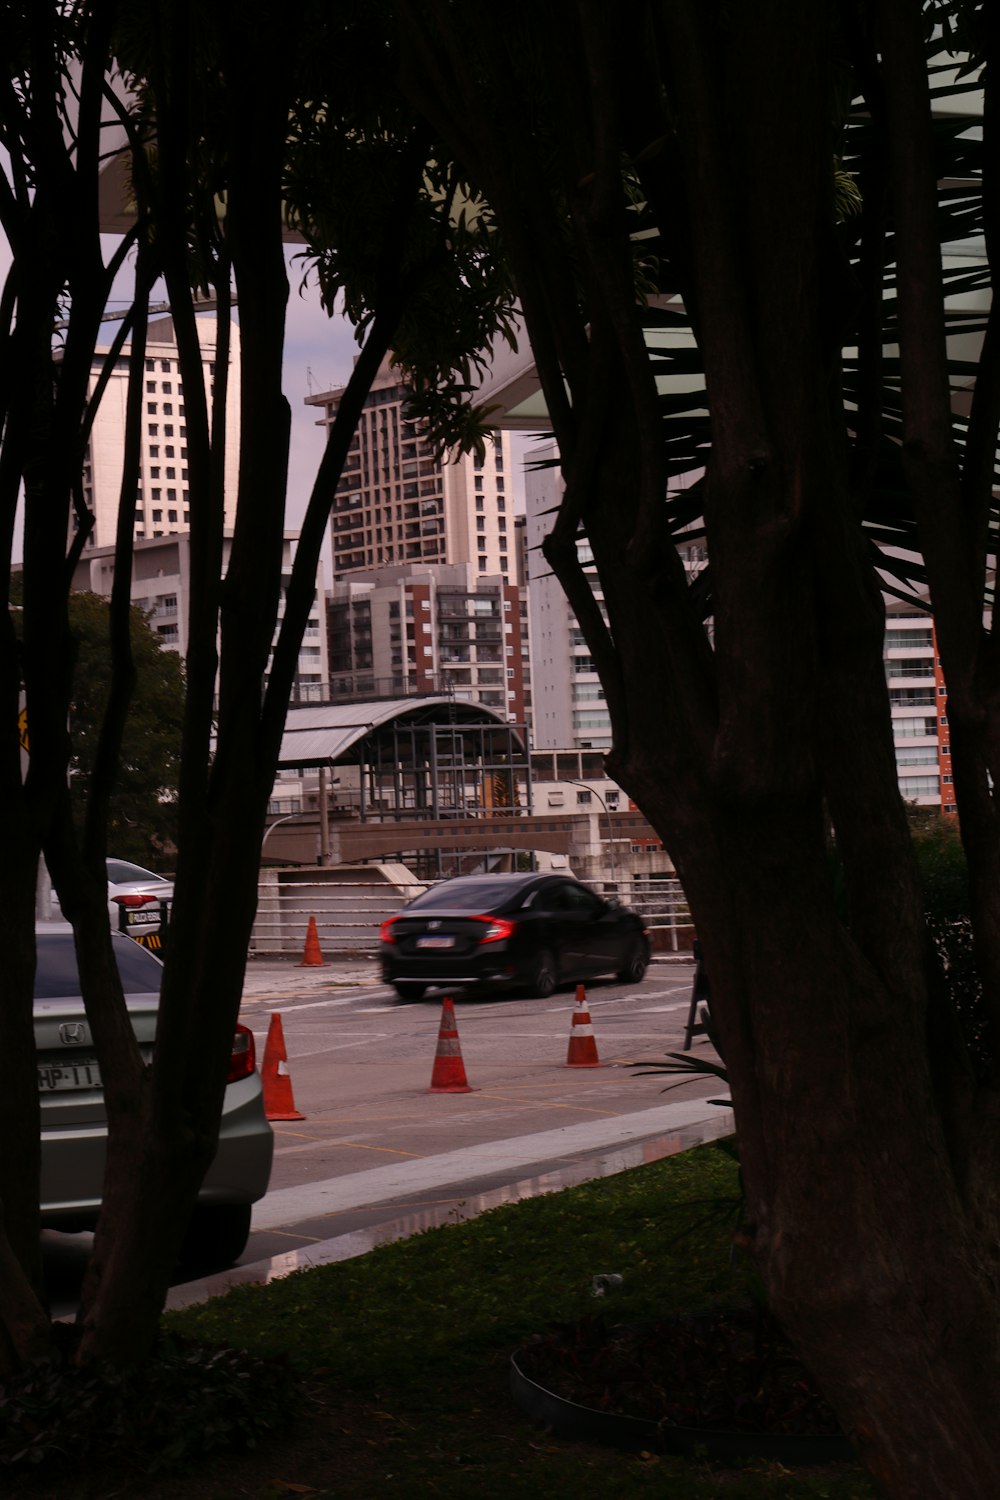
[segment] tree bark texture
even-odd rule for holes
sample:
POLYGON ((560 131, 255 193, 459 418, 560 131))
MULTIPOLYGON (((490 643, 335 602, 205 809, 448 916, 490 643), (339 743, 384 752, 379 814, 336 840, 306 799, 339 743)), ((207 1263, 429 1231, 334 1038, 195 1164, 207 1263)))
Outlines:
MULTIPOLYGON (((855 316, 871 319, 873 302, 857 296, 834 215, 832 150, 840 63, 855 32, 852 8, 774 0, 750 8, 683 0, 606 11, 581 0, 532 17, 532 59, 480 47, 453 7, 404 5, 414 61, 404 85, 481 182, 505 234, 562 461, 566 492, 544 552, 565 589, 603 680, 615 736, 608 766, 664 838, 690 901, 713 986, 713 1012, 732 1089, 746 1190, 746 1236, 774 1309, 811 1365, 883 1493, 899 1500, 974 1499, 1000 1491, 993 1425, 1000 1394, 997 1176, 984 1169, 999 1141, 993 1096, 976 1083, 929 957, 917 871, 898 787, 883 662, 884 607, 863 532, 842 389, 841 350, 855 316), (624 225, 621 162, 630 161, 657 228, 663 278, 688 310, 705 376, 711 438, 702 485, 713 603, 711 648, 664 519, 667 428, 653 390, 624 225), (576 555, 581 533, 592 550, 604 605, 599 611, 576 555), (502 96, 513 127, 497 133, 489 99, 502 96), (831 824, 847 902, 842 904, 831 868, 831 824), (641 61, 622 39, 646 39, 641 61), (544 76, 548 113, 533 87, 544 76)), ((948 385, 922 370, 913 440, 947 455, 918 474, 937 530, 924 532, 935 607, 951 614, 956 678, 966 677, 971 715, 980 629, 975 581, 962 557, 958 470, 950 454, 948 385)), ((925 288, 912 359, 942 337, 940 285, 925 288)), ((969 803, 969 841, 991 839, 992 806, 969 803)), ((907 26, 919 25, 920 5, 886 1, 907 26)), ((856 425, 876 444, 880 424, 865 412, 856 425)), ((869 361, 866 388, 881 400, 877 361, 869 361)))

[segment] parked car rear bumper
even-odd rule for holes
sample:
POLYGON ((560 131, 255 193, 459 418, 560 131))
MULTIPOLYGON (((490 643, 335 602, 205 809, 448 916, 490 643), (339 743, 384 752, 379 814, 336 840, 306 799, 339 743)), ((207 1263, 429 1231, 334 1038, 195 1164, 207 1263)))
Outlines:
MULTIPOLYGON (((267 1191, 273 1156, 273 1134, 265 1114, 260 1076, 256 1074, 227 1086, 225 1110, 221 1122, 218 1148, 198 1196, 199 1204, 257 1202, 267 1191)), ((77 1124, 66 1128, 43 1128, 41 1135, 41 1215, 43 1227, 70 1232, 93 1229, 100 1209, 106 1149, 106 1128, 102 1125, 82 1128, 77 1124)))

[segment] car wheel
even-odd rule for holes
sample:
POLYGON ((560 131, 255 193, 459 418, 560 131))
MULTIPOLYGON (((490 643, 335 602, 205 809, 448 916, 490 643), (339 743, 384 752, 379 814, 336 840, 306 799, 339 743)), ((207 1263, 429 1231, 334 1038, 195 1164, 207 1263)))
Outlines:
POLYGON ((617 978, 623 983, 637 983, 642 980, 648 967, 649 959, 648 944, 643 940, 636 940, 631 946, 621 967, 617 973, 617 978))
POLYGON ((236 1261, 246 1248, 251 1224, 251 1204, 200 1204, 195 1207, 180 1251, 179 1262, 184 1268, 202 1270, 222 1269, 236 1261))
POLYGON ((557 985, 557 974, 553 955, 549 950, 543 949, 537 955, 532 966, 528 984, 530 993, 537 998, 549 998, 554 992, 557 985))
POLYGON ((402 1002, 418 1002, 423 996, 427 987, 422 983, 396 983, 394 986, 398 1000, 402 1002))

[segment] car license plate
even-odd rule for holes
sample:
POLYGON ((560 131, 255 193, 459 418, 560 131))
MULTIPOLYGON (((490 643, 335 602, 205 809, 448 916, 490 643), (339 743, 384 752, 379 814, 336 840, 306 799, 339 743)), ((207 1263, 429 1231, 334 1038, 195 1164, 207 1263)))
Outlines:
POLYGON ((416 938, 416 948, 427 949, 448 949, 454 946, 455 940, 453 936, 425 936, 416 938))
POLYGON ((38 1065, 38 1084, 40 1092, 46 1092, 94 1089, 102 1087, 98 1061, 92 1057, 54 1065, 38 1065))
POLYGON ((158 906, 154 909, 126 909, 126 927, 159 923, 161 919, 161 913, 158 906))

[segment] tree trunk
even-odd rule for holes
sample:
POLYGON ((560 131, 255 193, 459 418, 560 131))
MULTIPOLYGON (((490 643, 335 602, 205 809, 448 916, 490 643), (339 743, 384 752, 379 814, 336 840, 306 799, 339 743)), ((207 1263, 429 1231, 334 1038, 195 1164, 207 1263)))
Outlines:
POLYGON ((995 1249, 976 1232, 975 1205, 963 1200, 928 1065, 927 1033, 917 995, 908 1022, 847 935, 835 911, 816 817, 812 878, 802 870, 802 828, 750 821, 734 831, 731 816, 725 843, 727 884, 740 892, 738 912, 701 914, 696 894, 691 903, 713 985, 713 1016, 726 1041, 734 1008, 750 1018, 751 1055, 730 1071, 747 1202, 747 1244, 761 1269, 770 1305, 802 1350, 863 1458, 887 1494, 923 1500, 929 1495, 972 1497, 996 1492, 1000 1479, 992 1417, 1000 1392, 997 1334, 995 1249))
MULTIPOLYGON (((774 1308, 818 1377, 878 1484, 897 1500, 974 1499, 1000 1492, 992 1423, 1000 1392, 997 1266, 996 1110, 980 1095, 930 964, 913 854, 898 791, 882 655, 883 614, 850 474, 839 356, 851 320, 850 277, 834 233, 831 149, 841 79, 835 73, 854 11, 778 0, 742 9, 691 0, 615 13, 623 34, 647 39, 642 68, 620 59, 602 13, 583 2, 530 20, 534 51, 527 61, 480 37, 458 9, 437 4, 431 13, 446 45, 432 49, 414 7, 402 6, 415 40, 409 90, 480 177, 506 237, 566 478, 566 496, 544 552, 566 592, 602 677, 615 733, 608 767, 665 839, 687 894, 712 979, 713 1013, 731 1082, 748 1203, 745 1237, 774 1308), (629 269, 613 254, 615 185, 623 158, 647 180, 665 291, 683 294, 705 369, 712 449, 691 447, 691 468, 707 463, 704 501, 713 606, 711 652, 663 517, 662 472, 672 473, 670 406, 650 415, 629 320, 629 269), (601 609, 576 556, 581 532, 590 544, 600 582, 601 609), (832 820, 848 904, 839 904, 826 837, 832 820), (502 95, 516 127, 498 134, 488 105, 502 95)), ((863 411, 868 481, 881 428, 863 411)), ((868 379, 864 390, 881 402, 880 379, 868 379)))

